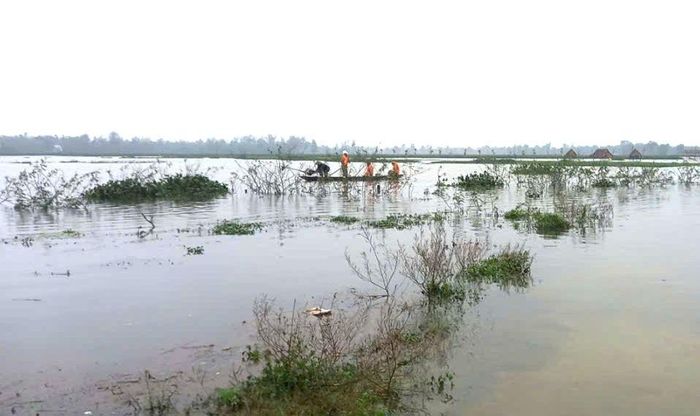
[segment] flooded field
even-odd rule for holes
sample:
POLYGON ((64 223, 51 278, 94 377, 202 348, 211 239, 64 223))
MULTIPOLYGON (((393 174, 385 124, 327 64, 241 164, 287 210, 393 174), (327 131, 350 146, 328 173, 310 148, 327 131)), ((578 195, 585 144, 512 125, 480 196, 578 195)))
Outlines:
MULTIPOLYGON (((255 299, 266 294, 284 308, 330 305, 333 295, 372 288, 349 268, 345 254, 357 257, 367 246, 360 234, 363 221, 379 220, 393 214, 441 214, 448 233, 492 246, 521 245, 533 255, 531 286, 513 291, 491 285, 467 307, 449 350, 434 366, 453 374, 450 400, 425 402, 428 413, 456 415, 660 415, 695 415, 700 407, 700 256, 700 186, 659 181, 627 186, 555 189, 532 178, 507 177, 505 187, 489 190, 441 191, 436 182, 493 168, 477 164, 442 164, 419 161, 402 169, 410 179, 400 184, 356 185, 305 184, 303 191, 290 195, 257 195, 236 182, 230 195, 203 202, 91 203, 84 209, 18 210, 5 203, 0 212, 0 414, 149 414, 132 403, 146 369, 156 379, 174 379, 179 402, 226 383, 246 346, 257 342, 252 310, 255 299), (539 224, 506 219, 505 213, 525 203, 530 212, 569 212, 582 205, 595 211, 595 218, 557 233, 541 232, 539 224), (262 229, 253 235, 212 235, 211 228, 224 219, 261 223, 262 229), (357 217, 359 223, 346 224, 330 221, 335 216, 357 217)), ((155 162, 151 159, 50 157, 47 164, 66 173, 113 172, 155 162)), ((167 169, 197 168, 227 185, 245 163, 229 159, 169 160, 167 169)), ((373 236, 391 248, 411 244, 428 223, 402 228, 370 229, 373 236)), ((16 176, 38 157, 0 157, 0 176, 16 176)), ((309 167, 309 162, 294 162, 294 168, 309 167)))

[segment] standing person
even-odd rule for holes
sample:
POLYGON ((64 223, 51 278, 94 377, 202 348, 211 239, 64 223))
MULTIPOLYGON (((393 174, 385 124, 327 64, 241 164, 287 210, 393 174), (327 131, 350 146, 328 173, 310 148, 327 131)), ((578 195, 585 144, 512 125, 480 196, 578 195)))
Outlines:
POLYGON ((366 168, 365 175, 363 176, 369 177, 373 177, 374 175, 374 169, 373 165, 371 161, 367 161, 366 164, 366 168))
POLYGON ((340 162, 341 162, 341 164, 342 176, 347 178, 348 176, 348 172, 350 160, 349 155, 347 151, 343 151, 340 162))
POLYGON ((391 163, 392 167, 390 173, 389 171, 389 176, 393 178, 398 178, 400 175, 400 169, 399 165, 396 161, 392 161, 391 163))

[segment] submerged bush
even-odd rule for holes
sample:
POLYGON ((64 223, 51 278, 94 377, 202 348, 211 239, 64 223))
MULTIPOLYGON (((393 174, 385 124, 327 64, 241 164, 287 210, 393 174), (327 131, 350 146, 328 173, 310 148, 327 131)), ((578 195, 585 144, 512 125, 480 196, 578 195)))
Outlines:
POLYGON ((232 181, 242 185, 248 190, 255 194, 274 195, 282 195, 299 193, 303 190, 302 181, 299 176, 299 171, 292 166, 292 162, 288 160, 290 156, 278 152, 277 156, 278 160, 271 161, 257 160, 241 162, 235 162, 238 166, 238 172, 232 172, 232 181))
POLYGON ((449 396, 450 376, 432 377, 420 366, 440 348, 439 334, 413 318, 412 309, 406 305, 388 301, 378 306, 376 320, 368 320, 368 309, 362 307, 350 314, 334 309, 333 314, 319 318, 310 316, 298 310, 288 313, 274 310, 274 305, 265 298, 256 301, 254 310, 259 346, 245 351, 242 358, 250 375, 244 378, 235 373, 232 386, 216 390, 212 397, 217 408, 215 414, 306 415, 382 415, 414 413, 410 402, 415 394, 427 398, 449 396))
POLYGON ((571 225, 564 217, 556 213, 541 213, 537 212, 534 216, 536 232, 543 234, 556 234, 568 231, 571 225))
POLYGON ((43 209, 64 208, 84 208, 84 202, 81 193, 97 181, 97 171, 84 174, 76 174, 70 177, 65 177, 62 171, 58 169, 49 169, 47 162, 43 159, 32 164, 30 168, 19 173, 17 177, 5 177, 5 188, 0 190, 0 203, 7 202, 12 203, 16 209, 28 209, 39 208, 43 209))
POLYGON ((262 224, 253 222, 254 223, 241 223, 236 221, 224 220, 215 225, 212 230, 212 233, 216 235, 253 235, 257 231, 263 228, 262 224))
POLYGON ((403 258, 402 273, 408 280, 415 284, 424 296, 431 302, 464 301, 467 290, 459 276, 468 266, 478 260, 485 251, 485 246, 477 242, 459 240, 449 241, 442 225, 438 224, 426 235, 417 236, 410 250, 403 249, 399 257, 403 258))
POLYGON ((453 186, 463 189, 468 190, 491 189, 503 187, 505 184, 502 178, 489 172, 484 172, 480 173, 475 173, 457 176, 456 182, 453 183, 453 186))
POLYGON ((508 246, 499 253, 477 262, 467 267, 465 274, 467 280, 473 283, 479 283, 496 284, 503 288, 507 288, 511 287, 522 288, 529 286, 531 278, 530 274, 532 261, 532 257, 529 251, 519 248, 514 249, 508 246))
POLYGON ((566 231, 571 228, 571 224, 563 215, 556 213, 543 213, 537 209, 525 208, 522 205, 508 211, 504 215, 505 218, 512 221, 526 221, 534 226, 537 233, 548 235, 558 234, 566 231))
POLYGON ((101 202, 117 202, 160 199, 191 200, 206 199, 226 195, 229 191, 227 185, 217 181, 212 180, 201 174, 179 174, 167 175, 158 179, 151 178, 145 179, 135 176, 123 179, 109 181, 103 184, 97 185, 84 193, 86 200, 101 202))

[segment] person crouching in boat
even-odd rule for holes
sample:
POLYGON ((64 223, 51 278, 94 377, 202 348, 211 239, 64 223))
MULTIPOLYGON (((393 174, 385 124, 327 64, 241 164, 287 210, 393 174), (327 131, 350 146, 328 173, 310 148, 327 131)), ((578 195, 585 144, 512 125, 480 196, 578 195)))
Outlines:
POLYGON ((324 163, 320 162, 316 162, 316 173, 317 173, 322 177, 328 177, 330 170, 330 166, 324 163))
POLYGON ((315 162, 315 164, 316 168, 314 169, 309 168, 304 170, 305 175, 310 176, 314 176, 312 175, 318 174, 322 177, 327 177, 330 171, 330 167, 326 164, 321 162, 315 162))
POLYGON ((391 163, 392 167, 389 173, 389 177, 392 178, 398 178, 400 175, 400 169, 399 165, 396 161, 392 161, 391 163))
POLYGON ((374 169, 373 165, 371 161, 367 161, 366 164, 366 168, 364 176, 367 177, 373 177, 374 175, 374 169))
POLYGON ((348 173, 350 160, 349 155, 347 151, 343 151, 340 162, 341 162, 341 166, 342 176, 347 178, 348 177, 348 173))

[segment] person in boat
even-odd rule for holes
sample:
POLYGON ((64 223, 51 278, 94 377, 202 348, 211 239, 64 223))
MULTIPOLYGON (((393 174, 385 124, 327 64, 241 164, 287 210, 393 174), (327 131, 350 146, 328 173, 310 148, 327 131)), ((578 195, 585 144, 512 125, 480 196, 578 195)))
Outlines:
POLYGON ((400 169, 399 165, 396 161, 392 161, 391 163, 392 167, 389 173, 389 177, 394 178, 398 178, 400 175, 400 169))
POLYGON ((330 171, 330 166, 324 163, 320 162, 316 162, 316 173, 317 173, 322 177, 326 177, 329 175, 330 171))
POLYGON ((364 176, 367 177, 373 177, 374 175, 374 169, 373 165, 371 161, 367 161, 366 164, 366 168, 364 176))
POLYGON ((350 160, 349 155, 347 151, 343 151, 340 162, 341 162, 341 166, 342 176, 347 178, 348 177, 348 173, 350 160))

